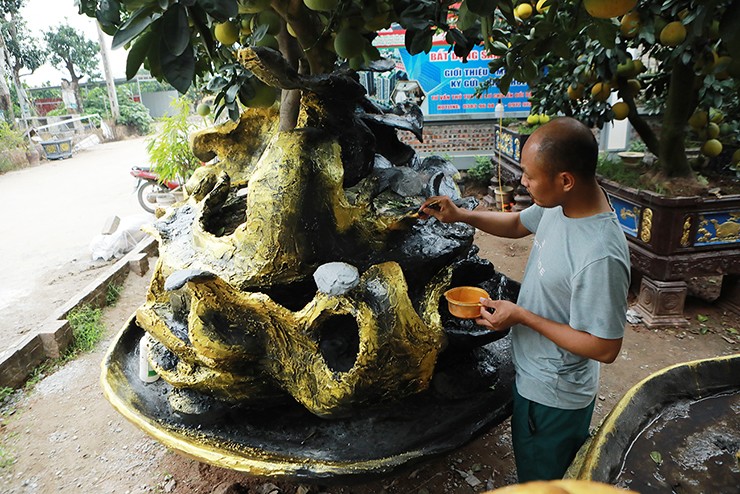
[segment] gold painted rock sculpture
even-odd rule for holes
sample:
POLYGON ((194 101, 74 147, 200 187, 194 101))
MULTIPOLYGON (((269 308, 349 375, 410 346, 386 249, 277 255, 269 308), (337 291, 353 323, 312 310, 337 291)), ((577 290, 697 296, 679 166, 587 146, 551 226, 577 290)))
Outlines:
MULTIPOLYGON (((471 226, 400 220, 423 200, 422 190, 414 197, 397 192, 417 188, 396 184, 414 173, 431 178, 424 189, 429 196, 454 183, 448 167, 437 160, 410 159, 392 127, 412 125, 398 115, 370 114, 319 92, 304 92, 298 129, 276 132, 276 110, 247 110, 239 120, 192 136, 193 151, 202 159, 219 158, 218 163, 200 168, 186 184, 186 199, 160 215, 148 231, 159 240, 159 256, 146 301, 115 341, 103 365, 103 388, 113 405, 136 424, 171 447, 202 460, 224 466, 271 476, 315 477, 385 472, 413 459, 454 447, 508 414, 512 373, 507 340, 491 345, 503 334, 484 331, 469 321, 455 320, 441 303, 443 291, 453 286, 476 284, 499 298, 515 298, 518 288, 476 255, 471 226), (355 268, 359 279, 339 292, 319 291, 312 274, 327 263, 343 263, 355 268), (163 380, 145 385, 130 378, 139 340, 146 335, 148 360, 163 380), (353 436, 356 446, 350 447, 341 437, 353 436), (401 175, 393 168, 402 165, 407 168, 401 175), (379 149, 396 150, 375 156, 379 149)), ((341 73, 326 87, 359 86, 351 73, 341 73)), ((460 203, 473 208, 473 200, 460 203)))

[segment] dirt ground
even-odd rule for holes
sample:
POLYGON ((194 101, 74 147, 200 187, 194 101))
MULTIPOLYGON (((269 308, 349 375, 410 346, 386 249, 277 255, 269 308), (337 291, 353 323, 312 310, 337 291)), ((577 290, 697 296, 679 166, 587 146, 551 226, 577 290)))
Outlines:
MULTIPOLYGON (((106 337, 94 352, 85 355, 40 381, 31 392, 19 392, 3 406, 0 428, 0 491, 10 494, 63 492, 116 493, 164 492, 168 493, 349 494, 387 493, 392 494, 475 493, 513 483, 515 477, 508 420, 460 449, 424 462, 395 475, 366 483, 350 485, 312 485, 260 478, 203 464, 168 450, 129 423, 111 407, 103 397, 98 383, 101 360, 111 338, 144 298, 149 275, 142 278, 132 274, 126 280, 121 298, 116 305, 105 310, 106 337)), ((641 325, 628 325, 622 352, 615 363, 604 367, 593 423, 595 428, 629 387, 653 372, 674 363, 707 357, 737 353, 740 346, 738 315, 724 312, 718 305, 689 297, 686 314, 691 323, 689 327, 649 330, 641 325)), ((481 256, 490 259, 499 270, 517 280, 521 279, 531 240, 505 240, 478 234, 476 242, 481 248, 481 256)), ((73 293, 68 277, 64 277, 66 289, 73 293)), ((90 280, 82 280, 79 289, 90 280)))

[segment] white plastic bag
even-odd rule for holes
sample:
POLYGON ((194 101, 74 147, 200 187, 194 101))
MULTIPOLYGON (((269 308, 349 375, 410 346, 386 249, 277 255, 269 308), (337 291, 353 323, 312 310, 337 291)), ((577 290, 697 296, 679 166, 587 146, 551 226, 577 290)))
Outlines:
POLYGON ((90 248, 93 260, 101 260, 108 261, 114 258, 118 258, 122 257, 133 249, 137 243, 146 237, 146 233, 141 231, 141 227, 152 220, 149 215, 141 214, 122 218, 116 231, 107 235, 98 235, 91 240, 90 248))

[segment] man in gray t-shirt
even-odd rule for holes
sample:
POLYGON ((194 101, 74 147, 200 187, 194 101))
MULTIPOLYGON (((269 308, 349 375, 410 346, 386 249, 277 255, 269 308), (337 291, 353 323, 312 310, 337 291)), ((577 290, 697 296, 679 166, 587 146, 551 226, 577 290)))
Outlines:
POLYGON ((462 221, 490 234, 511 238, 520 238, 534 233, 535 237, 517 302, 482 299, 481 317, 475 322, 493 330, 512 328, 513 357, 516 373, 512 435, 519 481, 560 478, 587 437, 599 378, 599 362, 612 363, 621 350, 629 282, 629 254, 626 241, 605 194, 596 181, 595 175, 598 147, 591 131, 577 120, 565 117, 556 119, 536 130, 527 141, 521 154, 522 182, 536 204, 519 214, 458 209, 448 198, 433 197, 427 200, 419 211, 445 222, 462 221), (436 200, 438 210, 429 207, 436 200))

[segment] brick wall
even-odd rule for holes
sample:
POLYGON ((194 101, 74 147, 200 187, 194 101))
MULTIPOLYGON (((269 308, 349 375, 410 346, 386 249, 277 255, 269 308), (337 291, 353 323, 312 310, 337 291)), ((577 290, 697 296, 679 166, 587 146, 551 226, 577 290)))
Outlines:
POLYGON ((425 122, 423 132, 424 143, 420 142, 409 132, 398 130, 398 135, 401 141, 411 145, 418 153, 425 154, 433 153, 443 155, 448 153, 463 152, 474 154, 488 154, 494 150, 494 120, 485 121, 425 122))

